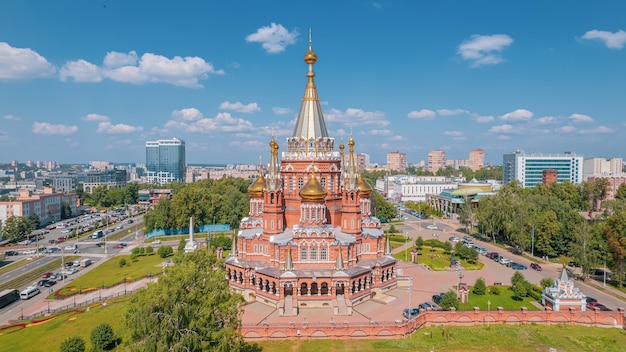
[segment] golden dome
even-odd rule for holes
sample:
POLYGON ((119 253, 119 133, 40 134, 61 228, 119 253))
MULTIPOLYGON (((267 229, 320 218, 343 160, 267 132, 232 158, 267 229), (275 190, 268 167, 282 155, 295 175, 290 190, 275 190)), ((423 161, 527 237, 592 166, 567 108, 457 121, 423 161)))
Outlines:
POLYGON ((265 189, 266 185, 266 181, 263 175, 261 173, 257 178, 254 183, 251 184, 248 188, 248 193, 252 196, 254 196, 259 197, 263 195, 263 190, 265 189))
POLYGON ((300 191, 299 194, 304 200, 317 201, 324 200, 327 194, 326 190, 322 186, 316 178, 314 173, 312 173, 306 184, 300 191))
POLYGON ((363 176, 359 175, 358 180, 358 188, 360 192, 360 194, 365 195, 369 195, 373 190, 366 180, 361 177, 363 176))
POLYGON ((315 64, 317 60, 317 56, 316 55, 311 48, 310 48, 305 55, 304 58, 305 63, 309 64, 310 65, 315 64))

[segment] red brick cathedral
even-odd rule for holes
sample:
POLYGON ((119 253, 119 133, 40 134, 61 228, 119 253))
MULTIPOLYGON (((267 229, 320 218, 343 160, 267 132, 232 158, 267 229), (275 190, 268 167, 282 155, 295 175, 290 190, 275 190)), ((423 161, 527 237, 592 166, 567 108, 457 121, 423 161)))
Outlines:
POLYGON ((302 308, 328 308, 338 315, 350 315, 354 304, 374 297, 381 292, 396 286, 396 260, 392 257, 379 221, 372 213, 370 195, 373 189, 357 172, 354 151, 355 141, 350 136, 347 157, 342 143, 338 152, 333 149, 335 141, 328 133, 314 81, 313 67, 317 59, 309 40, 309 49, 304 58, 308 67, 306 88, 292 137, 287 138, 287 150, 279 156, 279 146, 273 136, 270 144, 271 156, 266 176, 261 172, 255 182, 249 187, 250 201, 250 215, 242 219, 240 229, 233 241, 233 249, 226 261, 227 277, 232 289, 242 294, 247 301, 258 301, 276 307, 282 316, 297 315, 302 308))

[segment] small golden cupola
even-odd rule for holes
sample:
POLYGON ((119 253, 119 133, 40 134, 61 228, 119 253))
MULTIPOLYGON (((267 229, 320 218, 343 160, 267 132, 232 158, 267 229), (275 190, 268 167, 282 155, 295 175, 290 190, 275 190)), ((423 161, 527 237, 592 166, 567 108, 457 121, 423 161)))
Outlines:
POLYGON ((257 178, 248 188, 248 193, 253 197, 259 197, 263 196, 263 192, 266 186, 266 180, 264 176, 263 175, 263 168, 261 163, 259 166, 259 174, 257 178))
POLYGON ((372 188, 366 180, 360 175, 359 174, 358 181, 358 188, 360 192, 361 195, 370 195, 373 190, 372 188))
POLYGON ((319 201, 324 200, 327 194, 326 190, 322 186, 317 179, 313 171, 311 174, 306 184, 302 188, 299 193, 300 197, 304 200, 313 201, 319 201))

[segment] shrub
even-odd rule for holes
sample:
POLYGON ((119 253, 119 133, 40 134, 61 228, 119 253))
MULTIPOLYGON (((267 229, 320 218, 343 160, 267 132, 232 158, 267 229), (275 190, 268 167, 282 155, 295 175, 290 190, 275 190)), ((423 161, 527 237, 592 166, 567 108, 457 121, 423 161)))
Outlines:
POLYGON ((491 286, 489 289, 490 293, 494 295, 499 295, 500 293, 500 288, 496 286, 491 286))
POLYGON ((145 255, 148 255, 149 256, 154 254, 154 250, 152 246, 147 246, 145 249, 145 255))
POLYGON ((85 342, 82 337, 76 336, 72 336, 62 341, 60 348, 60 352, 84 352, 85 350, 85 342))
POLYGON ((511 289, 514 293, 515 297, 519 300, 520 300, 527 296, 528 292, 526 288, 526 286, 523 281, 517 281, 511 288, 511 289))
POLYGON ((445 252, 446 253, 450 253, 452 249, 452 247, 451 243, 446 241, 447 242, 444 242, 443 248, 445 252))
POLYGON ((525 281, 525 277, 518 271, 516 271, 511 278, 511 284, 512 286, 519 282, 524 281, 525 281))
POLYGON ((440 305, 444 310, 450 310, 451 306, 458 310, 459 305, 459 301, 457 296, 455 292, 451 291, 448 291, 443 295, 441 300, 440 305))
POLYGON ((424 244, 424 241, 422 237, 420 236, 415 240, 415 244, 418 250, 420 250, 424 244))
POLYGON ((485 282, 483 278, 478 278, 475 283, 472 290, 473 294, 477 295, 481 295, 481 296, 486 294, 486 287, 485 282))
POLYGON ((97 351, 104 350, 113 345, 115 339, 115 335, 112 328, 109 324, 103 323, 96 326, 91 332, 90 338, 92 345, 93 350, 97 351))
POLYGON ((157 254, 162 258, 165 258, 173 254, 173 250, 172 247, 168 246, 162 246, 157 250, 157 254))
POLYGON ((554 282, 554 280, 549 278, 542 278, 540 282, 540 286, 545 289, 546 288, 552 286, 554 282))
POLYGON ((178 245, 178 252, 183 252, 186 246, 186 242, 184 238, 181 238, 178 245))
POLYGON ((120 267, 124 267, 127 263, 126 259, 124 258, 120 258, 119 262, 118 262, 120 267))
POLYGON ((139 247, 136 247, 132 249, 131 253, 136 255, 140 255, 141 250, 143 249, 139 247))
POLYGON ((131 254, 130 258, 132 262, 137 261, 138 254, 134 253, 131 253, 131 254))
POLYGON ((225 234, 217 234, 219 235, 212 236, 210 241, 212 249, 213 248, 221 247, 225 250, 230 250, 232 246, 232 238, 228 238, 223 235, 225 234))

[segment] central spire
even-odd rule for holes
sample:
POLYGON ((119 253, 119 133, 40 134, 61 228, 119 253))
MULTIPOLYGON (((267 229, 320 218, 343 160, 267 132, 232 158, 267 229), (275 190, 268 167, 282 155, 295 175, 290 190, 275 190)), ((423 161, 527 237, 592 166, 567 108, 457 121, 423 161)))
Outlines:
POLYGON ((297 119, 293 134, 293 138, 297 138, 304 142, 306 150, 312 149, 317 151, 318 145, 314 142, 321 138, 328 137, 328 132, 325 123, 314 80, 315 74, 313 67, 317 60, 317 56, 312 49, 312 41, 311 30, 309 30, 309 49, 303 58, 308 67, 307 76, 308 80, 303 97, 301 107, 297 119))

